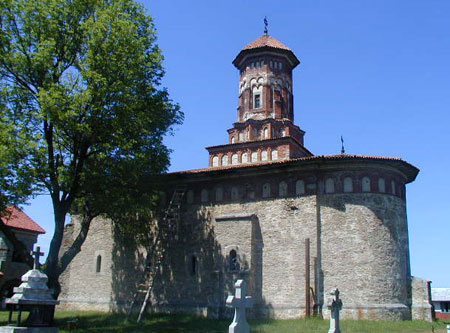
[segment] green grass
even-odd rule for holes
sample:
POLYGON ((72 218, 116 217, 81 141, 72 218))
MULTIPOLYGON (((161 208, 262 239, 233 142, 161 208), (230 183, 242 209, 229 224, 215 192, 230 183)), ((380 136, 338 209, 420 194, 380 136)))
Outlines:
MULTIPOLYGON (((227 333, 230 320, 220 320, 200 318, 193 315, 148 315, 140 325, 134 321, 126 322, 125 315, 109 313, 87 312, 71 312, 61 311, 56 313, 56 321, 61 333, 70 332, 77 333, 85 332, 100 333, 110 333, 169 332, 216 333, 227 333), (68 321, 76 321, 76 326, 73 330, 68 329, 68 321)), ((435 333, 445 333, 445 322, 428 323, 423 321, 393 321, 343 320, 340 327, 344 333, 357 333, 361 332, 378 333, 419 333, 432 332, 432 326, 435 333)), ((327 332, 329 325, 328 320, 312 319, 284 320, 275 320, 267 319, 250 321, 251 332, 278 332, 282 333, 307 332, 327 332)), ((0 324, 5 324, 7 320, 7 312, 0 312, 0 324)))

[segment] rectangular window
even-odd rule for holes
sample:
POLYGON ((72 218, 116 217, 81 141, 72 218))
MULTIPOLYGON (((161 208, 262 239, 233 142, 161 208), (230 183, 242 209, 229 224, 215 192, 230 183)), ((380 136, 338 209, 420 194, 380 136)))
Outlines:
POLYGON ((261 106, 260 94, 256 94, 255 97, 254 104, 254 108, 260 108, 261 106))

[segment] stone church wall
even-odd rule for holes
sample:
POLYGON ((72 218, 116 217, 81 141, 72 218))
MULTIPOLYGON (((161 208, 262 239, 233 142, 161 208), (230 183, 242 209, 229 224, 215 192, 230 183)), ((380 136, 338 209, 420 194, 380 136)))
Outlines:
MULTIPOLYGON (((388 194, 361 193, 320 195, 306 195, 297 197, 261 199, 238 203, 229 202, 185 205, 179 227, 180 238, 168 237, 163 245, 167 250, 160 273, 155 278, 151 310, 156 311, 172 311, 192 312, 213 317, 231 315, 224 305, 226 296, 232 293, 234 280, 243 276, 249 283, 249 293, 256 300, 251 315, 284 318, 304 316, 305 282, 304 244, 307 237, 311 239, 311 284, 318 296, 319 306, 323 306, 323 313, 327 316, 326 294, 333 287, 339 287, 344 303, 343 318, 391 318, 400 319, 409 317, 409 268, 407 231, 404 200, 388 194), (230 270, 230 250, 234 250, 238 253, 239 270, 230 270), (318 267, 314 267, 314 257, 318 257, 318 267)), ((132 241, 118 238, 111 229, 111 224, 104 220, 94 223, 82 251, 74 260, 64 278, 64 282, 61 307, 74 309, 127 310, 146 261, 146 252, 132 241), (100 274, 95 271, 95 260, 100 252, 104 265, 100 274)))

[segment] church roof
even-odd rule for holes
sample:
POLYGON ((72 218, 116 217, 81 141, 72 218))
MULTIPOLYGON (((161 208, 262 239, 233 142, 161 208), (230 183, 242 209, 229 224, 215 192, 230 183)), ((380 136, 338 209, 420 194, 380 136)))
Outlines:
POLYGON ((6 209, 6 215, 0 219, 8 226, 14 228, 34 232, 40 234, 44 234, 46 231, 41 227, 32 219, 25 213, 19 208, 15 206, 11 206, 6 209))
POLYGON ((210 173, 210 172, 259 167, 277 165, 291 165, 306 162, 314 162, 339 161, 343 162, 347 161, 378 162, 376 161, 392 163, 397 167, 404 172, 407 177, 407 182, 412 182, 416 177, 419 171, 416 167, 400 158, 396 157, 371 156, 369 155, 344 154, 337 154, 333 155, 319 155, 282 160, 254 163, 231 165, 226 166, 187 170, 168 173, 174 175, 191 174, 210 173))
POLYGON ((292 68, 296 67, 300 62, 291 49, 275 38, 269 35, 263 35, 249 44, 244 47, 232 62, 238 69, 242 62, 246 57, 246 55, 251 54, 258 52, 265 51, 273 51, 278 52, 286 56, 289 61, 290 61, 292 68))
POLYGON ((287 50, 292 51, 291 49, 278 40, 273 37, 269 35, 262 35, 262 36, 252 42, 243 48, 243 50, 247 50, 252 49, 264 47, 269 47, 287 50))

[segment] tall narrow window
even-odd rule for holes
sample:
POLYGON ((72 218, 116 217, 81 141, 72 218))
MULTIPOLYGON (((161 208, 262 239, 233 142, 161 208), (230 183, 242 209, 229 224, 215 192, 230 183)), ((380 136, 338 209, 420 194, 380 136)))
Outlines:
POLYGON ((198 261, 196 256, 194 255, 191 256, 190 271, 191 275, 196 275, 198 270, 198 261))
POLYGON ((239 271, 239 263, 237 253, 234 249, 230 251, 229 256, 229 269, 231 272, 235 272, 239 271))
POLYGON ((285 197, 287 196, 287 192, 288 188, 287 187, 287 183, 283 181, 282 180, 279 184, 279 196, 281 197, 285 197))
POLYGON ((254 97, 254 108, 260 108, 261 106, 261 98, 260 94, 255 94, 254 97))
POLYGON ((266 184, 263 184, 262 190, 262 194, 263 198, 265 198, 270 197, 271 193, 270 188, 270 184, 268 183, 264 183, 266 184))
POLYGON ((213 167, 218 167, 219 165, 219 158, 218 156, 214 156, 213 159, 213 167))
POLYGON ((96 273, 100 273, 101 271, 102 258, 101 255, 98 255, 96 259, 96 273))

